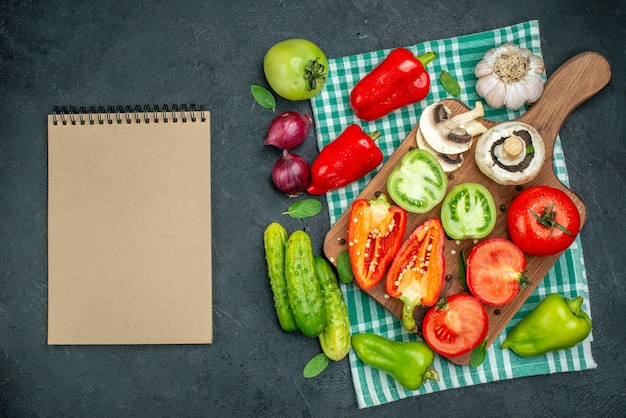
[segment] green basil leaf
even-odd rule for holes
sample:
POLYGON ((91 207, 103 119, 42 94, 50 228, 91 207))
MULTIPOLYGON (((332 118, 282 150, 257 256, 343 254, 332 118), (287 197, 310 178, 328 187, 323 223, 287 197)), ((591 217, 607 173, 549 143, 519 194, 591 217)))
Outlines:
POLYGON ((458 266, 459 274, 459 279, 462 286, 464 290, 468 290, 467 286, 466 277, 466 266, 467 262, 464 254, 461 250, 459 257, 459 262, 458 266))
POLYGON ((305 366, 303 372, 303 378, 312 378, 317 376, 324 371, 327 367, 329 363, 329 359, 325 353, 320 353, 313 357, 305 366))
POLYGON ((322 209, 322 203, 315 199, 305 199, 291 205, 286 212, 281 213, 284 215, 288 215, 294 218, 300 219, 314 216, 320 213, 322 209))
POLYGON ((341 252, 338 256, 337 263, 337 271, 339 279, 344 283, 348 284, 352 282, 354 277, 352 269, 349 255, 349 251, 346 249, 341 252))
POLYGON ((472 350, 470 360, 470 367, 476 368, 480 366, 484 361, 486 357, 486 346, 487 340, 485 339, 481 344, 472 350))
POLYGON ((271 92, 265 88, 261 86, 257 85, 251 85, 251 93, 258 104, 263 107, 267 109, 275 110, 276 106, 276 102, 275 98, 271 92))
POLYGON ((443 70, 440 74, 439 80, 441 84, 448 93, 454 96, 459 96, 461 91, 460 86, 458 82, 455 77, 445 70, 443 70))

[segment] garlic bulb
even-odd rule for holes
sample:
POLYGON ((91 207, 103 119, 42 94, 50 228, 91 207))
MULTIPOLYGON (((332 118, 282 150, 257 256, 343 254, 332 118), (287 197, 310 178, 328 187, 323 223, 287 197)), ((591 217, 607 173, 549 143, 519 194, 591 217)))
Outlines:
POLYGON ((543 59, 526 48, 522 48, 515 44, 508 42, 489 50, 475 68, 475 75, 478 79, 476 86, 476 90, 479 96, 485 99, 488 105, 494 108, 506 107, 511 110, 517 110, 526 103, 535 103, 543 93, 543 83, 542 74, 545 68, 543 59))

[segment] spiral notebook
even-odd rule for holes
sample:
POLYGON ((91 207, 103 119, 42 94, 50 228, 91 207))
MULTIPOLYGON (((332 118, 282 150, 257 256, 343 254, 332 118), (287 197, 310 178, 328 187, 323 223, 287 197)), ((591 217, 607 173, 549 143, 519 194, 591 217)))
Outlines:
POLYGON ((210 113, 194 106, 176 106, 95 107, 56 107, 48 119, 48 345, 167 344, 212 344, 212 282, 210 113))

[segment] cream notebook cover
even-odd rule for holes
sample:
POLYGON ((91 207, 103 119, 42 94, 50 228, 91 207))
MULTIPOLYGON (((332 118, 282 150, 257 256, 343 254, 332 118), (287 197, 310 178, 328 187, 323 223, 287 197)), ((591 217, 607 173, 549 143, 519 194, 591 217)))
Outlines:
POLYGON ((142 108, 56 109, 48 118, 48 344, 212 344, 212 280, 210 114, 193 106, 156 107, 142 108))

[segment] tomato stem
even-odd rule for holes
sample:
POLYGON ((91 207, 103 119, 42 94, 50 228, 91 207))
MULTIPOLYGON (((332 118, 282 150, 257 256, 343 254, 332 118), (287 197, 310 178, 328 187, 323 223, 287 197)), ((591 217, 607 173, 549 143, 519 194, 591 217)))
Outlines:
POLYGON ((528 278, 525 273, 526 273, 526 271, 522 271, 520 274, 519 279, 520 289, 522 289, 528 286, 533 283, 528 278))
POLYGON ((549 238, 551 239, 554 228, 556 228, 560 230, 570 236, 574 235, 564 226, 558 223, 556 220, 557 211, 554 211, 555 202, 553 202, 552 205, 544 207, 540 215, 530 210, 529 210, 538 223, 545 228, 550 228, 550 234, 549 238))
POLYGON ((325 66, 319 62, 319 57, 315 60, 310 60, 305 67, 305 71, 304 78, 306 82, 306 89, 309 91, 314 91, 317 87, 317 83, 323 83, 326 79, 325 66))

